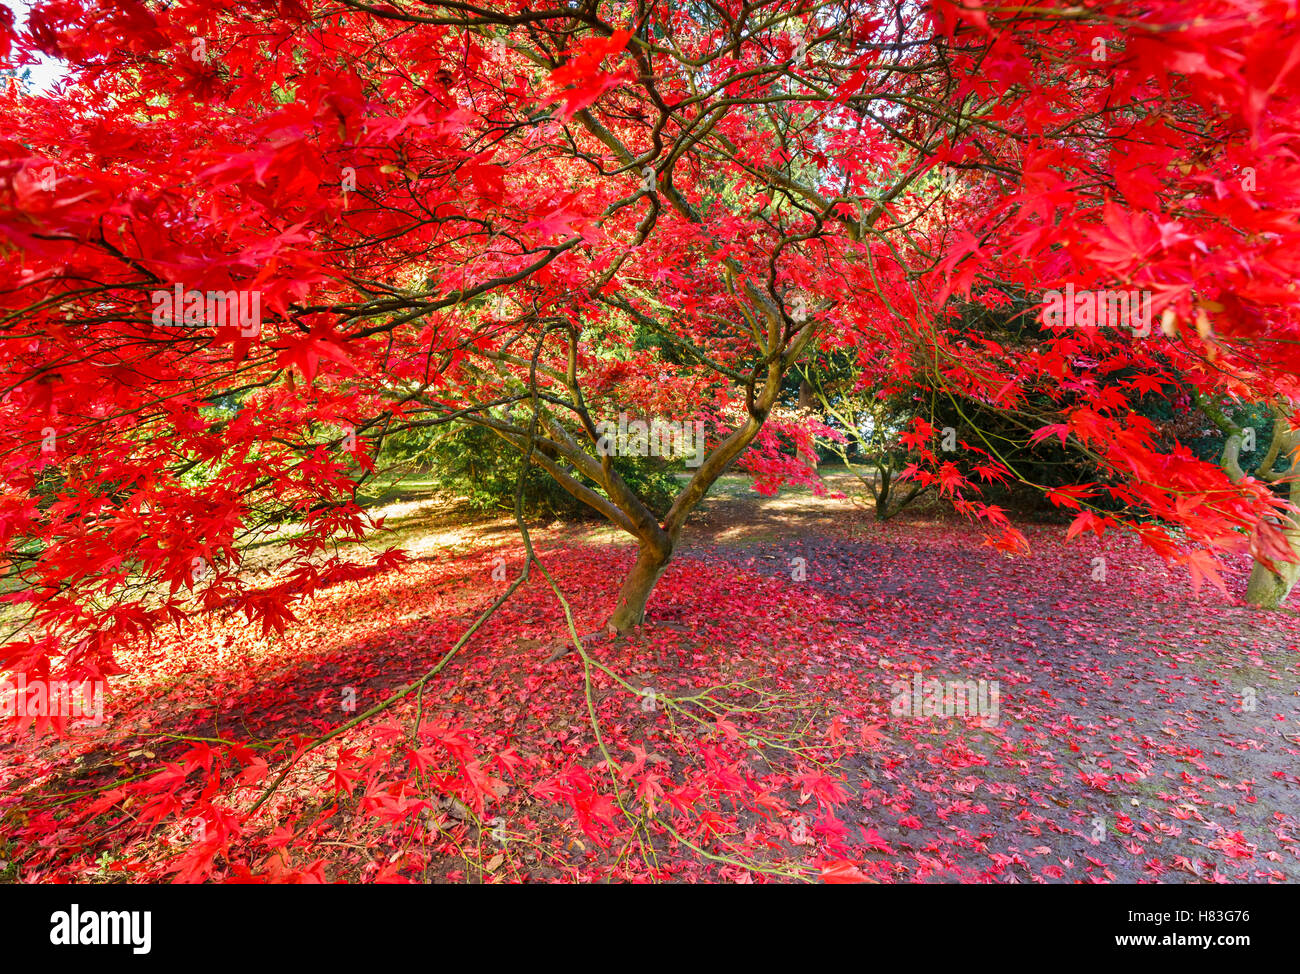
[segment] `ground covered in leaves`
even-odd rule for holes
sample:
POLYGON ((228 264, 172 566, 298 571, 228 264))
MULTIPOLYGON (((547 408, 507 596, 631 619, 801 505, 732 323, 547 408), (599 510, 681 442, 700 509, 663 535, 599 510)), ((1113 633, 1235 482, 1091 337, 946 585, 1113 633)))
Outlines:
MULTIPOLYGON (((537 571, 447 660, 449 651, 519 573, 523 550, 508 523, 430 518, 417 501, 397 511, 395 536, 413 555, 402 571, 333 587, 304 605, 283 639, 226 619, 198 618, 133 653, 112 687, 104 725, 70 724, 67 736, 20 734, 11 723, 0 735, 0 878, 9 881, 688 881, 1263 882, 1300 880, 1300 618, 1291 610, 1264 614, 1187 578, 1123 539, 1065 539, 1059 527, 1028 527, 1033 553, 1017 559, 992 551, 968 525, 919 517, 881 524, 839 499, 799 494, 760 500, 727 477, 657 590, 644 632, 629 641, 593 636, 562 656, 571 621, 579 635, 598 629, 633 553, 608 530, 559 523, 531 534, 551 581, 537 571), (936 681, 983 682, 997 711, 955 716, 900 713, 899 692, 936 681), (385 711, 358 719, 445 660, 442 669, 385 711)), ((1244 590, 1245 564, 1224 577, 1230 593, 1244 590)))

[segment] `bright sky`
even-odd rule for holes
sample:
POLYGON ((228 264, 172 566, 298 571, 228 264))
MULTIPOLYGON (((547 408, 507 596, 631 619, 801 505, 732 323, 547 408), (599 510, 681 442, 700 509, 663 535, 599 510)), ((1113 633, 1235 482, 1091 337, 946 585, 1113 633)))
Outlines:
MULTIPOLYGON (((50 59, 42 57, 40 62, 31 66, 30 83, 36 91, 46 91, 56 83, 65 73, 63 63, 56 59, 50 59)), ((33 4, 27 0, 0 0, 0 3, 14 11, 16 26, 20 28, 25 25, 28 10, 33 4)))

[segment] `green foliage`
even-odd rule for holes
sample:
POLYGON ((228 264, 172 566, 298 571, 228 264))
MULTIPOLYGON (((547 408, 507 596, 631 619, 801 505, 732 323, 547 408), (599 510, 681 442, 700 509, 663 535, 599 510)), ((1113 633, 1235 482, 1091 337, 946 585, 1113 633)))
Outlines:
MULTIPOLYGON (((480 512, 513 510, 522 457, 515 448, 489 429, 460 423, 405 432, 386 438, 380 466, 399 464, 425 472, 436 491, 467 498, 470 508, 480 512)), ((631 490, 641 498, 659 518, 665 515, 680 486, 674 475, 674 464, 656 457, 614 457, 613 466, 631 490)), ((531 515, 598 518, 599 514, 564 490, 545 470, 533 464, 526 473, 524 487, 524 513, 531 515)), ((570 469, 571 476, 601 494, 597 485, 570 469)))

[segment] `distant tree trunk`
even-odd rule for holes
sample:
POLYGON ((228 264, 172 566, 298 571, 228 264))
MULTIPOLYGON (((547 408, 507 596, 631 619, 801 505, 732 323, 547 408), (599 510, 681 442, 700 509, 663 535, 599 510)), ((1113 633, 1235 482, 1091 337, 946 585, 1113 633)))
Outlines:
POLYGON ((886 521, 899 513, 921 494, 926 488, 920 484, 913 482, 910 489, 900 499, 897 483, 894 479, 893 460, 887 457, 884 464, 876 464, 879 475, 879 487, 869 484, 876 499, 876 518, 881 521, 886 521))
MULTIPOLYGON (((1256 559, 1247 587, 1246 598, 1249 603, 1265 609, 1278 609, 1287 598, 1300 578, 1300 522, 1293 515, 1283 532, 1296 559, 1291 562, 1279 562, 1275 564, 1276 572, 1256 559)), ((1289 498, 1292 504, 1300 507, 1300 479, 1291 479, 1289 487, 1289 498)), ((1300 469, 1294 461, 1290 469, 1290 476, 1296 478, 1300 473, 1300 469)), ((1297 437, 1292 434, 1285 439, 1293 442, 1297 437)))
MULTIPOLYGON (((1279 571, 1274 572, 1256 560, 1247 587, 1246 598, 1249 603, 1261 608, 1271 610, 1279 608, 1290 594, 1300 576, 1300 562, 1280 563, 1275 566, 1279 571)), ((1300 528, 1293 527, 1285 532, 1293 550, 1300 559, 1300 528)))
MULTIPOLYGON (((1295 560, 1277 563, 1271 569, 1256 557, 1248 583, 1245 597, 1249 603, 1268 610, 1278 609, 1287 598, 1300 578, 1300 521, 1291 515, 1282 530, 1295 560)), ((1291 429, 1291 416, 1275 404, 1274 432, 1269 451, 1256 470, 1256 476, 1271 481, 1289 476, 1289 500, 1293 505, 1300 506, 1300 459, 1296 453, 1300 446, 1300 431, 1291 429), (1274 468, 1280 455, 1287 458, 1286 474, 1274 474, 1274 468)), ((1200 408, 1226 435, 1220 466, 1235 484, 1247 476, 1239 463, 1245 430, 1230 420, 1216 404, 1198 396, 1200 408)))
MULTIPOLYGON (((806 379, 800 381, 798 400, 798 406, 801 411, 811 411, 815 409, 816 403, 815 389, 806 379)), ((818 458, 815 448, 810 456, 800 447, 797 452, 797 459, 802 463, 816 470, 818 465, 818 458)))

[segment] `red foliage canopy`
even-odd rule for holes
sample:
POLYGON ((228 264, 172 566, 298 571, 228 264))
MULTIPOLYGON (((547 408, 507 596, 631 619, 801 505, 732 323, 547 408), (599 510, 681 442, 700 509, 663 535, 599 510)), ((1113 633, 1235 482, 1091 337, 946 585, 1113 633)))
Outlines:
MULTIPOLYGON (((1080 514, 1072 531, 1130 526, 1155 549, 1212 572, 1203 549, 1286 550, 1266 515, 1283 503, 1250 477, 1236 484, 1128 410, 1129 393, 1168 397, 1184 409, 1188 392, 1290 404, 1297 393, 1297 17, 1286 0, 1160 0, 1059 4, 820 2, 604 5, 178 2, 56 0, 36 5, 24 33, 5 28, 0 45, 18 59, 39 52, 66 63, 68 78, 44 95, 11 80, 2 96, 9 136, 0 144, 0 533, 20 623, 0 655, 0 669, 112 674, 116 646, 197 609, 237 612, 282 630, 296 596, 373 567, 334 550, 369 527, 353 491, 384 434, 453 418, 491 426, 541 463, 635 536, 656 531, 594 459, 592 421, 623 411, 709 421, 712 451, 735 453, 755 443, 786 368, 813 349, 853 348, 873 380, 897 389, 926 378, 1012 411, 1045 393, 1061 404, 1037 435, 1069 438, 1097 459, 1097 483, 1052 497, 1080 514), (1150 292, 1153 333, 1059 325, 1034 342, 1000 342, 956 326, 953 307, 968 300, 996 307, 1064 289, 1150 292), (241 547, 271 515, 295 517, 303 531, 270 583, 240 573, 241 547), (1161 520, 1139 521, 1087 507, 1106 494, 1161 520)), ((934 457, 924 425, 915 428, 918 468, 1013 549, 1024 541, 973 484, 934 457)), ((756 442, 758 473, 789 474, 772 440, 756 442)), ((989 477, 1005 467, 990 450, 989 477)))

